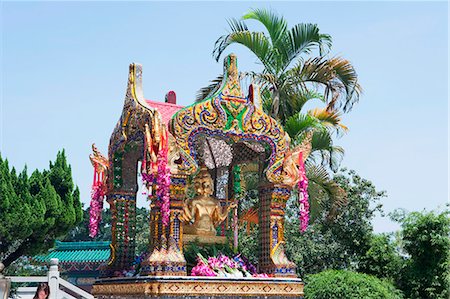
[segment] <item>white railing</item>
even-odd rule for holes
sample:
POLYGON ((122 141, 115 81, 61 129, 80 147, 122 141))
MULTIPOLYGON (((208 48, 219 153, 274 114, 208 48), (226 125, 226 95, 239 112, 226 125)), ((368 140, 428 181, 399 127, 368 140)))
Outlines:
MULTIPOLYGON (((61 278, 58 267, 58 259, 50 259, 50 267, 47 276, 36 276, 22 277, 14 276, 6 277, 12 281, 18 283, 23 282, 33 282, 31 283, 47 282, 49 286, 50 292, 49 299, 94 299, 94 296, 61 278), (69 290, 73 295, 67 293, 65 290, 69 290)), ((36 291, 37 287, 18 287, 16 293, 17 298, 24 299, 32 299, 36 291)))

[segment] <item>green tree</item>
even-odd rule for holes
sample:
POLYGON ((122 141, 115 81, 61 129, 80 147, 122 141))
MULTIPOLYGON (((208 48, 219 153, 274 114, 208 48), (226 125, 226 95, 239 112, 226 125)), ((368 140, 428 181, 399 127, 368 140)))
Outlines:
POLYGON ((0 216, 0 255, 6 267, 22 255, 32 255, 43 251, 53 246, 54 240, 65 235, 72 226, 81 221, 82 214, 78 188, 73 185, 71 169, 66 160, 64 150, 58 153, 54 163, 50 162, 49 170, 41 172, 35 170, 29 178, 26 167, 18 176, 14 168, 10 172, 7 160, 0 159, 0 216))
POLYGON ((403 298, 401 291, 397 290, 390 282, 384 281, 370 275, 342 270, 330 270, 308 276, 306 281, 306 285, 304 289, 306 299, 310 298, 319 299, 339 299, 343 298, 350 299, 358 299, 362 298, 369 299, 371 298, 376 299, 399 299, 403 298))
MULTIPOLYGON (((88 227, 89 223, 89 214, 90 208, 83 210, 83 220, 69 231, 63 241, 69 242, 90 241, 111 241, 112 236, 111 231, 111 209, 106 209, 102 210, 102 219, 99 225, 98 234, 93 238, 89 237, 89 231, 88 227)), ((136 208, 136 254, 139 255, 148 251, 149 237, 149 220, 150 210, 144 207, 136 208)))
MULTIPOLYGON (((344 153, 343 148, 333 145, 333 134, 345 132, 347 128, 340 123, 339 109, 346 112, 358 101, 361 90, 355 69, 348 60, 338 57, 327 57, 332 45, 331 38, 328 34, 321 34, 316 24, 298 24, 289 29, 286 20, 272 11, 261 9, 254 9, 243 16, 241 20, 230 19, 230 32, 222 36, 216 41, 213 55, 217 61, 230 45, 239 44, 250 50, 256 57, 263 68, 261 72, 242 73, 261 85, 261 93, 264 109, 273 117, 279 120, 292 140, 292 145, 300 144, 309 132, 313 130, 312 143, 313 149, 307 165, 307 174, 311 187, 310 196, 311 206, 316 209, 323 208, 322 201, 331 201, 330 217, 338 206, 345 204, 345 194, 330 177, 324 166, 336 171, 344 153), (327 108, 303 111, 305 104, 312 100, 321 100, 327 108), (251 20, 259 22, 264 28, 265 32, 250 31, 246 23, 251 20)), ((216 90, 221 81, 220 75, 211 85, 200 90, 197 99, 201 100, 216 90)))
POLYGON ((271 116, 280 120, 283 125, 288 118, 301 111, 305 103, 313 99, 319 99, 327 104, 327 109, 331 111, 341 106, 344 111, 350 110, 353 104, 358 101, 361 90, 354 67, 345 59, 338 57, 327 58, 326 54, 332 45, 331 35, 320 33, 318 26, 314 24, 298 24, 289 29, 286 20, 272 11, 261 9, 254 9, 243 16, 241 20, 232 19, 229 21, 230 33, 222 36, 216 41, 213 55, 217 61, 228 47, 233 44, 238 44, 242 45, 251 51, 262 65, 264 69, 259 73, 252 73, 251 76, 261 84, 261 92, 265 107, 270 107, 271 116), (266 32, 257 32, 249 30, 246 23, 250 19, 258 22, 265 28, 266 32), (319 56, 306 58, 318 50, 319 56))
POLYGON ((308 274, 315 273, 329 269, 346 269, 357 270, 361 259, 371 247, 371 242, 373 234, 373 227, 371 222, 377 213, 382 213, 380 199, 385 196, 384 192, 377 191, 375 187, 370 181, 360 177, 355 171, 342 169, 334 178, 335 182, 347 193, 347 205, 338 208, 332 221, 328 220, 331 203, 324 201, 325 209, 316 215, 315 219, 305 233, 301 234, 298 231, 299 223, 295 211, 299 208, 295 198, 291 198, 288 202, 286 223, 285 227, 286 249, 288 255, 298 266, 298 274, 302 277, 308 274))
POLYGON ((93 238, 89 237, 89 217, 90 208, 89 208, 83 210, 83 220, 79 224, 75 226, 68 232, 63 241, 68 242, 93 241, 111 241, 112 236, 111 231, 111 209, 102 209, 102 219, 100 223, 97 235, 93 238))
POLYGON ((381 234, 377 235, 373 235, 369 243, 369 247, 365 254, 360 259, 358 267, 358 271, 375 276, 379 278, 386 278, 398 284, 398 282, 403 266, 403 260, 396 248, 389 235, 385 234, 381 234))
POLYGON ((136 254, 141 255, 148 252, 148 248, 150 240, 150 228, 149 224, 150 220, 150 210, 144 207, 140 207, 142 208, 137 208, 136 213, 136 254))
POLYGON ((401 277, 400 287, 408 298, 448 298, 450 286, 450 225, 449 210, 441 213, 429 212, 413 212, 409 214, 403 219, 399 219, 402 225, 402 229, 401 233, 403 249, 409 257, 407 259, 401 277))

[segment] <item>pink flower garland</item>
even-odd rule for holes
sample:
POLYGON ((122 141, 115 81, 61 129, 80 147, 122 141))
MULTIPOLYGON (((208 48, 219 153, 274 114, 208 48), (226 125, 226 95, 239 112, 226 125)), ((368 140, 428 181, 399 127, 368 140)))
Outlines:
MULTIPOLYGON (((141 177, 143 186, 142 191, 143 189, 142 194, 145 195, 151 195, 149 191, 154 182, 154 175, 143 172, 143 170, 141 170, 141 177)), ((144 170, 144 167, 143 168, 144 170)))
MULTIPOLYGON (((144 155, 141 167, 141 178, 144 186, 148 191, 152 190, 151 193, 156 189, 156 199, 160 208, 161 212, 162 223, 166 226, 169 224, 170 208, 170 186, 171 182, 170 177, 170 169, 168 166, 168 134, 167 130, 163 130, 160 143, 157 150, 156 148, 152 148, 152 144, 146 139, 144 139, 144 155), (149 150, 153 153, 157 151, 156 168, 155 170, 155 163, 150 159, 149 150), (154 190, 152 187, 156 182, 154 190)), ((148 194, 144 190, 143 194, 148 194)))
POLYGON ((309 220, 309 197, 307 189, 308 189, 308 178, 306 177, 306 173, 302 157, 302 152, 299 155, 299 173, 300 179, 298 183, 299 204, 300 208, 299 215, 300 225, 300 229, 302 233, 307 229, 309 220))
POLYGON ((157 190, 156 191, 157 199, 158 199, 161 212, 162 221, 163 225, 167 226, 169 222, 170 210, 170 170, 167 165, 168 163, 167 159, 168 151, 168 146, 166 143, 161 149, 158 153, 157 158, 157 167, 158 171, 156 179, 157 190))
POLYGON ((105 187, 103 181, 102 182, 103 173, 98 173, 96 166, 94 169, 94 181, 92 186, 91 195, 90 209, 89 230, 89 236, 93 238, 97 235, 98 231, 99 222, 101 221, 101 217, 103 206, 103 202, 105 194, 105 187))

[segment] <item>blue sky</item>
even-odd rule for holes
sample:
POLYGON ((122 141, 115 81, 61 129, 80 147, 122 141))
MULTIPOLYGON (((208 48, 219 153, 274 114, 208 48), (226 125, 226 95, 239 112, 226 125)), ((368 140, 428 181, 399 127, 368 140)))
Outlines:
MULTIPOLYGON (((382 200, 386 213, 400 207, 410 211, 442 207, 448 199, 448 3, 442 2, 172 2, 2 2, 2 59, 1 152, 16 168, 22 169, 26 163, 30 170, 47 168, 49 160, 54 160, 59 149, 65 149, 84 203, 88 204, 92 170, 88 157, 93 141, 106 154, 110 135, 121 112, 127 79, 128 65, 135 61, 144 66, 144 94, 147 99, 162 100, 169 89, 176 91, 179 103, 185 105, 193 102, 196 91, 222 72, 222 62, 216 63, 211 55, 215 40, 227 31, 226 18, 240 17, 251 8, 262 7, 274 9, 285 17, 291 25, 303 22, 317 23, 321 30, 333 37, 332 55, 340 55, 350 60, 358 72, 364 93, 353 111, 343 116, 343 121, 351 130, 336 143, 347 150, 342 166, 355 170, 363 177, 372 181, 379 190, 387 190, 388 197, 382 200)), ((231 46, 228 52, 237 53, 240 70, 259 70, 255 57, 239 46, 231 46)), ((391 231, 397 228, 389 219, 378 217, 374 223, 376 232, 391 231)))

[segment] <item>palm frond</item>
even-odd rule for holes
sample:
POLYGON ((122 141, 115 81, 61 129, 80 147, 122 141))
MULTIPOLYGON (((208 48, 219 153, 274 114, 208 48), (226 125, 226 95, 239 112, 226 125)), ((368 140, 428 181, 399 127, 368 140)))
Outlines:
POLYGON ((261 88, 260 93, 262 100, 262 105, 263 111, 267 114, 269 114, 272 108, 273 102, 273 100, 271 95, 270 88, 266 87, 265 88, 261 88))
POLYGON ((345 150, 342 147, 338 146, 333 146, 329 152, 330 152, 330 158, 329 163, 328 163, 331 169, 335 172, 337 172, 339 168, 343 158, 345 154, 345 150))
POLYGON ((286 61, 284 62, 283 71, 298 57, 302 54, 310 54, 314 48, 318 48, 321 55, 323 55, 331 48, 332 44, 332 40, 330 35, 326 34, 321 34, 317 25, 309 23, 303 23, 295 25, 287 34, 287 37, 284 41, 284 46, 287 50, 288 54, 286 61))
POLYGON ((215 46, 213 52, 213 56, 217 61, 228 46, 235 43, 240 44, 246 47, 255 54, 260 61, 265 67, 267 69, 273 69, 273 64, 272 59, 274 56, 272 52, 272 46, 269 40, 263 32, 252 32, 248 30, 244 22, 234 19, 228 21, 231 31, 229 34, 221 36, 215 43, 215 46))
POLYGON ((316 149, 314 153, 312 155, 314 160, 316 161, 315 157, 319 156, 321 162, 320 162, 323 167, 327 167, 333 171, 333 172, 337 172, 339 168, 343 158, 345 152, 343 148, 339 146, 330 146, 330 147, 322 149, 316 149))
POLYGON ((307 83, 312 83, 325 87, 324 96, 328 103, 327 107, 328 111, 335 110, 342 105, 343 111, 346 112, 350 110, 353 104, 357 102, 362 91, 362 89, 358 82, 358 78, 356 72, 350 62, 342 58, 338 57, 328 59, 325 57, 317 57, 309 59, 303 63, 299 63, 288 71, 291 79, 291 84, 298 84, 302 89, 307 89, 307 83))
MULTIPOLYGON (((336 212, 338 208, 344 206, 347 202, 346 192, 334 181, 330 177, 327 171, 322 167, 317 165, 307 164, 306 167, 307 176, 309 181, 309 195, 312 206, 314 207, 313 203, 316 202, 317 209, 320 208, 323 210, 327 208, 327 218, 331 220, 336 216, 336 212)), ((316 216, 322 214, 316 210, 311 216, 316 216)))
POLYGON ((204 99, 218 90, 223 80, 223 75, 219 75, 214 79, 210 81, 212 83, 211 84, 207 86, 202 88, 197 92, 196 97, 196 102, 199 102, 204 100, 204 99))
POLYGON ((293 68, 288 71, 288 75, 291 81, 291 85, 302 85, 306 82, 311 82, 325 85, 334 78, 333 71, 325 57, 320 56, 318 57, 311 58, 304 61, 299 61, 293 68))
POLYGON ((269 34, 273 49, 278 54, 274 56, 275 60, 276 68, 279 70, 283 62, 288 59, 288 52, 284 45, 283 40, 286 40, 288 31, 287 28, 287 23, 285 19, 274 12, 266 9, 253 9, 241 18, 248 21, 250 19, 258 21, 263 24, 269 34))
POLYGON ((314 160, 319 154, 322 166, 328 166, 332 171, 336 172, 339 167, 345 153, 344 148, 334 145, 332 140, 331 135, 327 130, 321 130, 319 131, 315 131, 312 138, 312 150, 311 159, 314 160))
POLYGON ((229 24, 231 31, 230 33, 222 36, 217 39, 215 43, 214 49, 212 54, 213 54, 214 59, 218 62, 221 55, 226 48, 229 44, 227 44, 228 38, 231 34, 238 32, 247 32, 249 31, 245 23, 239 20, 233 18, 226 21, 229 24))
POLYGON ((241 18, 248 21, 250 19, 258 21, 264 25, 270 36, 273 45, 275 46, 280 39, 286 34, 287 28, 287 23, 285 19, 274 12, 266 9, 253 9, 241 18))
POLYGON ((276 83, 277 78, 273 75, 274 74, 262 72, 264 73, 248 72, 243 72, 241 73, 240 74, 240 78, 249 78, 253 81, 252 82, 257 84, 262 88, 269 87, 269 88, 275 85, 276 83))
POLYGON ((341 114, 337 111, 333 110, 329 110, 322 108, 314 108, 316 109, 309 110, 308 113, 309 115, 313 116, 319 120, 323 125, 324 126, 330 129, 330 132, 336 131, 338 135, 338 136, 344 133, 348 132, 348 127, 342 124, 341 121, 341 114))
POLYGON ((331 136, 327 130, 318 130, 314 132, 312 139, 312 145, 313 151, 322 150, 326 150, 333 146, 333 141, 331 136))
POLYGON ((294 88, 287 88, 286 85, 280 89, 279 117, 281 120, 285 120, 294 115, 300 112, 305 104, 310 101, 314 99, 318 99, 323 101, 323 96, 315 91, 313 90, 302 90, 294 88))
POLYGON ((300 135, 308 131, 313 130, 320 128, 320 124, 317 119, 307 114, 298 113, 288 118, 284 126, 284 129, 292 139, 294 145, 300 144, 301 140, 301 136, 300 135))
MULTIPOLYGON (((343 102, 343 111, 345 112, 350 111, 354 104, 359 101, 359 97, 362 91, 362 88, 358 82, 358 76, 352 64, 347 60, 340 57, 336 57, 329 60, 329 63, 334 72, 337 84, 342 85, 345 90, 345 99, 343 102)), ((337 100, 331 101, 328 105, 328 109, 331 110, 335 108, 336 102, 337 100)))

